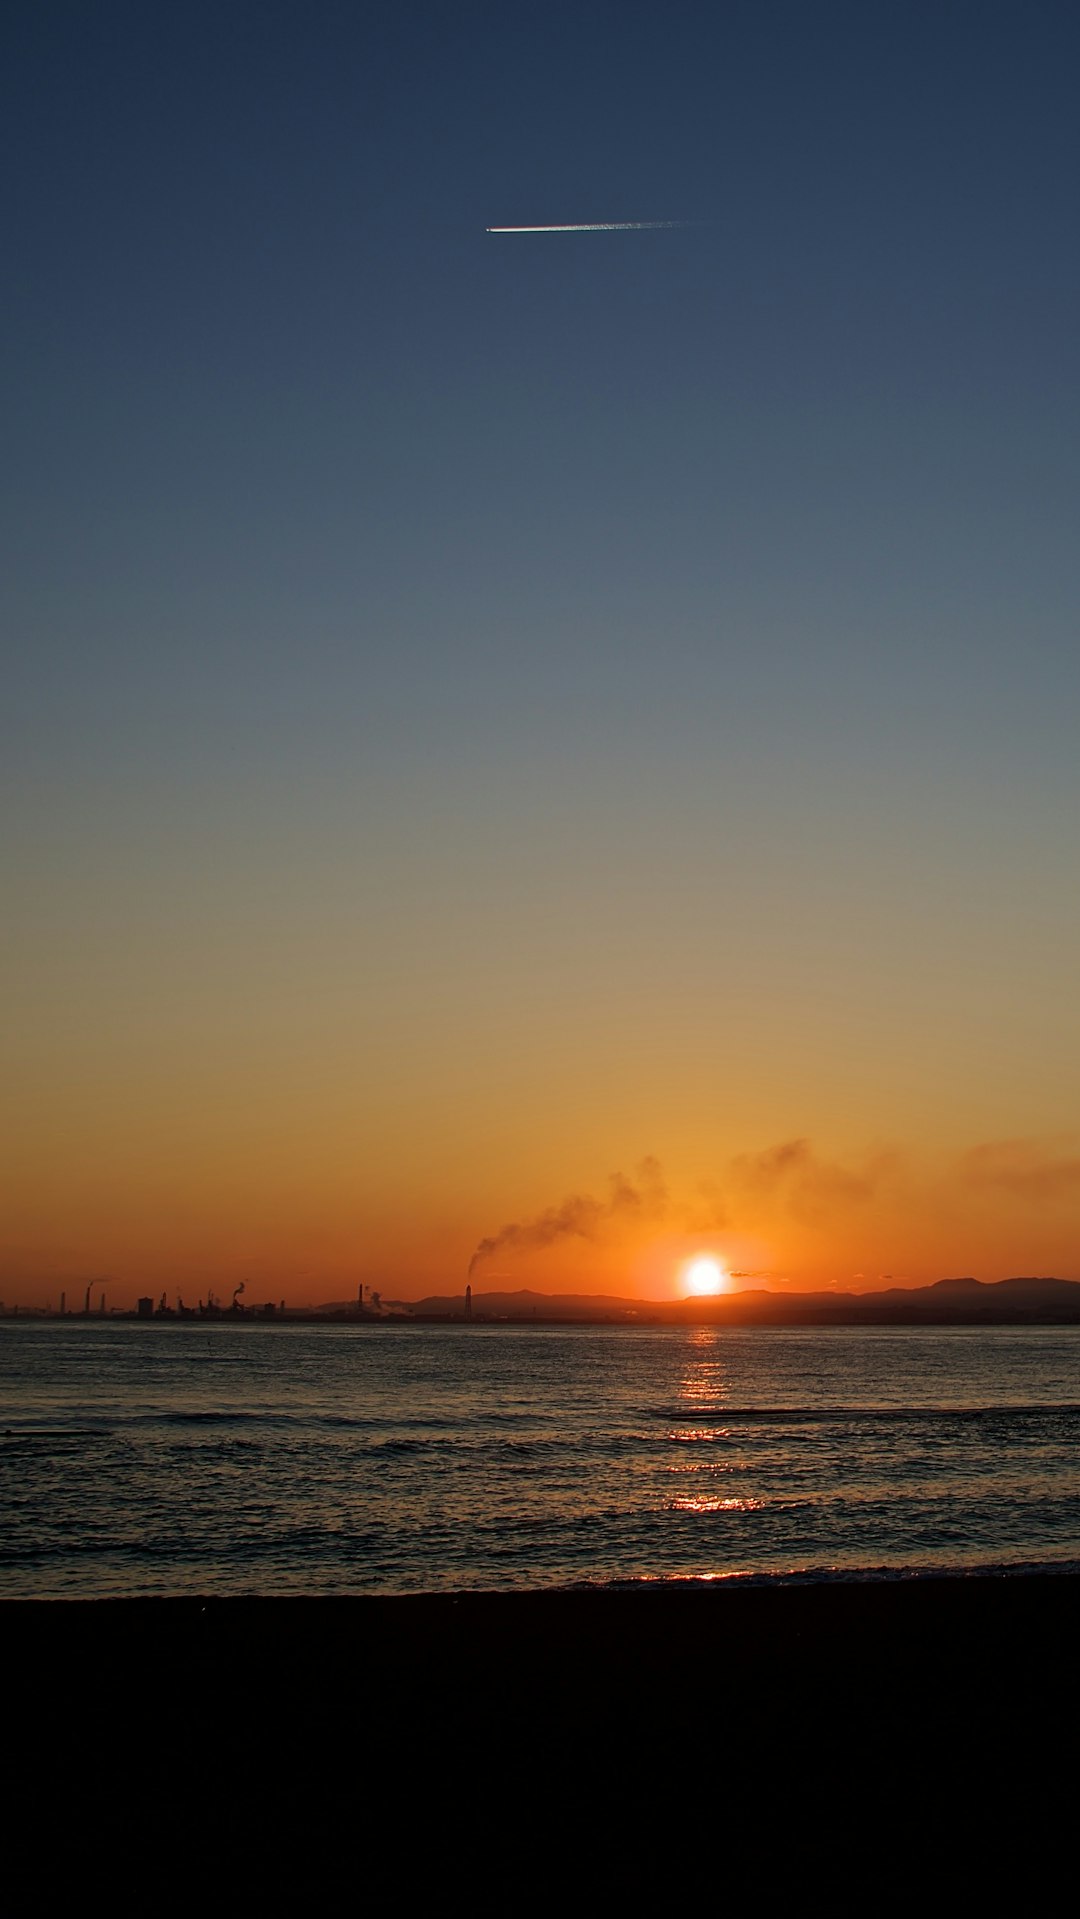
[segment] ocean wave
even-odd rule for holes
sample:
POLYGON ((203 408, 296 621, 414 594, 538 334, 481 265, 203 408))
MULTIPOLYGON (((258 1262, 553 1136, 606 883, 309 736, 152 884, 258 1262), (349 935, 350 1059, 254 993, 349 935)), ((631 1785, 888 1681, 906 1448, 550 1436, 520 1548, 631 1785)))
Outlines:
POLYGON ((985 1404, 981 1405, 931 1404, 920 1406, 738 1406, 725 1402, 719 1403, 646 1409, 646 1416, 678 1427, 704 1421, 716 1429, 740 1424, 823 1425, 842 1423, 911 1425, 940 1421, 976 1423, 991 1420, 1033 1421, 1054 1418, 1072 1422, 1080 1419, 1080 1403, 1068 1401, 1048 1401, 1040 1403, 985 1404))

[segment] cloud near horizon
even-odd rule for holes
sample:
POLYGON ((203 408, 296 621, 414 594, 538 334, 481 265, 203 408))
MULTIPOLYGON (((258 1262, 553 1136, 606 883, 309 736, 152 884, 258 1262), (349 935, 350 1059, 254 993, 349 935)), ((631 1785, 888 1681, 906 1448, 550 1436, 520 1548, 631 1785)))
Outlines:
POLYGON ((731 1173, 735 1191, 733 1211, 769 1212, 784 1211, 806 1225, 820 1226, 828 1222, 838 1211, 867 1203, 896 1164, 897 1156, 894 1152, 877 1151, 857 1171, 819 1158, 808 1139, 800 1136, 757 1153, 740 1155, 732 1163, 731 1173))
POLYGON ((968 1150, 961 1158, 959 1164, 962 1178, 970 1185, 998 1190, 1029 1203, 1043 1203, 1066 1199, 1080 1191, 1080 1157, 1062 1150, 1069 1142, 1061 1138, 1054 1144, 1033 1138, 1014 1138, 983 1143, 968 1150))

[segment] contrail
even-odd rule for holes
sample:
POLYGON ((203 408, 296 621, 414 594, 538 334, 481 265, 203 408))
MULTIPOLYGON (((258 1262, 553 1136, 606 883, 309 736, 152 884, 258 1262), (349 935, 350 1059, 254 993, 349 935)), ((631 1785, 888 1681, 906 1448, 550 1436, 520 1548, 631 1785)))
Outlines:
POLYGON ((678 220, 660 220, 654 221, 613 222, 531 226, 491 226, 484 230, 490 234, 577 233, 676 229, 688 223, 678 220))

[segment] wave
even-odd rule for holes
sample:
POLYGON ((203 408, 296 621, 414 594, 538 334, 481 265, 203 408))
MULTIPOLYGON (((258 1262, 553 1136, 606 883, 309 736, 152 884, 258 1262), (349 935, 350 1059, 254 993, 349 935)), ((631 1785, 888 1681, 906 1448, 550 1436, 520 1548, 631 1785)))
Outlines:
POLYGON ((647 1410, 647 1416, 674 1426, 703 1422, 716 1429, 721 1425, 771 1423, 789 1425, 808 1425, 846 1423, 873 1424, 917 1424, 932 1421, 976 1422, 996 1419, 1029 1420, 1052 1418, 1074 1421, 1080 1418, 1080 1402, 1051 1401, 1038 1403, 963 1405, 934 1404, 896 1407, 844 1405, 818 1407, 796 1406, 741 1406, 719 1403, 647 1410))

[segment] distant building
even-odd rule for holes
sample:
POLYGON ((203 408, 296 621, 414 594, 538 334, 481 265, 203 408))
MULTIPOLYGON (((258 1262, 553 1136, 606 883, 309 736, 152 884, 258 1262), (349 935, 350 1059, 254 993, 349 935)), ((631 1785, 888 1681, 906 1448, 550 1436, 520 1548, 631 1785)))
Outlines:
POLYGON ((154 1302, 150 1295, 137 1299, 137 1316, 141 1319, 148 1319, 153 1317, 154 1311, 154 1302))

